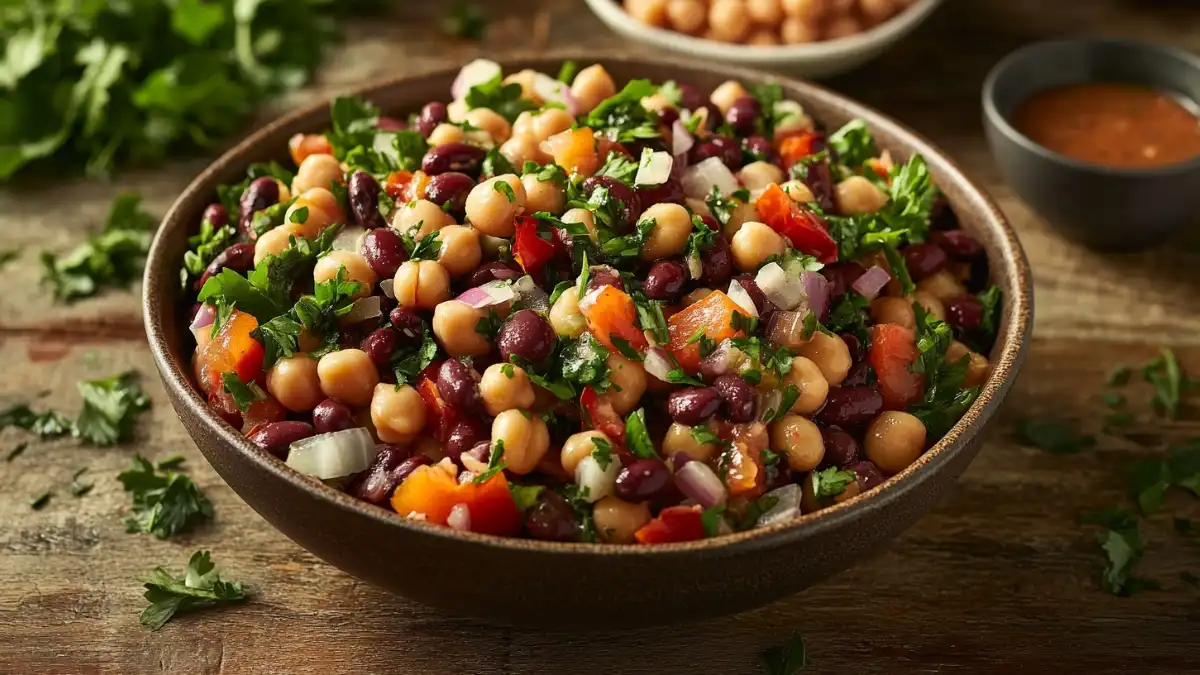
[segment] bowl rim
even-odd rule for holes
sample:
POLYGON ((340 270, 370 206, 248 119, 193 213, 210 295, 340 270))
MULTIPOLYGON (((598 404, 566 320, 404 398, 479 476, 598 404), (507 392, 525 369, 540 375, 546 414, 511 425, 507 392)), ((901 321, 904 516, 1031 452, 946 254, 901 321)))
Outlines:
MULTIPOLYGON (((1051 50, 1065 48, 1089 51, 1102 46, 1147 54, 1160 61, 1174 60, 1193 70, 1200 78, 1200 56, 1176 47, 1122 38, 1079 38, 1038 41, 1021 47, 1007 54, 991 68, 985 79, 981 93, 982 106, 986 119, 1010 140, 1024 151, 1051 162, 1076 170, 1108 177, 1127 178, 1160 178, 1174 176, 1200 170, 1200 155, 1184 161, 1151 168, 1125 168, 1093 163, 1073 158, 1045 147, 1018 130, 1000 110, 996 98, 996 91, 1001 80, 1009 75, 1017 66, 1026 62, 1044 62, 1051 50)), ((1085 79, 1076 84, 1103 83, 1104 79, 1085 79)), ((1020 101, 1025 101, 1038 91, 1033 91, 1020 101)), ((1158 88, 1143 81, 1144 86, 1158 88)), ((1200 105, 1199 99, 1193 104, 1200 105)))
POLYGON ((689 54, 717 58, 730 62, 747 64, 771 61, 792 61, 797 62, 845 58, 882 44, 887 44, 898 39, 921 23, 941 4, 944 0, 919 0, 884 22, 853 36, 796 45, 747 45, 720 42, 641 23, 621 8, 617 0, 586 0, 587 4, 598 17, 612 29, 624 32, 644 42, 689 54))
MULTIPOLYGON (((178 322, 178 260, 166 259, 168 227, 177 220, 190 231, 192 224, 184 219, 184 203, 211 195, 217 175, 229 164, 244 166, 249 162, 240 155, 248 154, 275 130, 328 109, 329 96, 278 118, 258 129, 210 164, 180 193, 161 221, 148 253, 143 281, 143 305, 147 337, 156 366, 174 406, 184 405, 213 437, 266 472, 304 494, 388 526, 457 543, 560 556, 615 555, 673 556, 702 550, 730 552, 734 550, 770 548, 801 535, 815 535, 874 508, 882 508, 930 478, 936 466, 945 463, 967 447, 996 410, 1013 381, 1027 351, 1033 311, 1032 272, 1017 235, 995 202, 948 157, 918 133, 876 110, 816 84, 746 68, 707 64, 700 70, 745 82, 780 82, 796 89, 804 97, 822 98, 843 107, 852 118, 870 118, 872 128, 885 128, 909 147, 911 153, 936 158, 953 181, 965 187, 966 198, 975 203, 989 228, 994 228, 1000 256, 990 264, 1005 267, 1013 288, 1005 288, 1005 301, 1010 303, 1009 322, 1000 332, 1005 338, 993 348, 993 367, 975 402, 949 431, 911 465, 876 488, 819 511, 765 527, 700 540, 647 546, 576 542, 553 542, 459 531, 404 516, 360 500, 290 469, 283 461, 254 447, 247 438, 212 413, 190 378, 190 368, 172 354, 165 336, 166 317, 178 322)), ((571 52, 501 58, 502 67, 544 67, 569 59, 643 67, 651 65, 682 71, 698 70, 696 66, 680 59, 601 52, 593 53, 571 52)), ((459 69, 437 67, 402 76, 371 81, 344 93, 368 98, 416 79, 445 78, 448 85, 459 69)))

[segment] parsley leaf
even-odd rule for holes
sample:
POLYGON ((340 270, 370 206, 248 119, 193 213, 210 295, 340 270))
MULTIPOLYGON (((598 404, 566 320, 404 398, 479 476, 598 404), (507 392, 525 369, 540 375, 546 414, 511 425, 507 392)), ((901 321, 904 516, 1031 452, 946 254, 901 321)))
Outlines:
POLYGON ((593 510, 592 505, 587 499, 589 492, 589 488, 571 484, 558 489, 560 495, 565 499, 575 512, 575 516, 580 525, 580 540, 586 542, 596 542, 595 524, 592 516, 593 510))
POLYGON ((909 411, 922 421, 932 437, 937 438, 945 434, 961 417, 974 401, 978 394, 978 388, 964 389, 963 385, 966 375, 969 359, 965 354, 959 361, 952 363, 946 361, 947 351, 953 340, 953 332, 950 326, 926 311, 922 304, 913 302, 916 319, 918 358, 911 370, 925 375, 925 390, 922 400, 909 411))
POLYGON ((564 379, 581 387, 590 385, 601 391, 607 389, 609 372, 607 361, 610 351, 596 340, 592 335, 585 333, 577 340, 567 342, 560 350, 561 371, 564 379))
POLYGON ((1155 408, 1164 416, 1172 420, 1178 419, 1180 400, 1181 386, 1184 379, 1180 366, 1172 350, 1168 348, 1162 348, 1159 356, 1143 365, 1142 370, 1143 378, 1153 386, 1156 392, 1151 401, 1155 408))
POLYGON ((1106 379, 1106 384, 1113 386, 1125 386, 1131 378, 1132 374, 1132 368, 1126 364, 1119 364, 1109 373, 1106 379))
POLYGON ((853 169, 858 169, 868 160, 878 156, 879 152, 872 135, 864 121, 860 119, 856 119, 849 122, 829 136, 828 144, 837 154, 840 163, 853 169))
POLYGON ((261 400, 265 400, 266 394, 256 382, 243 383, 234 372, 227 372, 222 375, 223 389, 230 394, 235 404, 240 411, 247 412, 254 403, 261 400))
POLYGON ((497 439, 494 443, 489 453, 489 461, 486 471, 474 477, 472 481, 475 485, 480 485, 487 482, 491 478, 505 469, 506 465, 503 460, 505 449, 503 440, 497 439))
POLYGON ((186 288, 190 279, 199 278, 203 273, 208 264, 236 238, 236 231, 231 225, 226 225, 216 228, 209 220, 203 220, 200 231, 197 235, 189 238, 189 249, 184 255, 184 264, 181 270, 181 286, 186 288))
POLYGON ((41 413, 35 413, 25 404, 16 404, 0 412, 0 430, 10 426, 18 427, 32 432, 40 438, 54 438, 72 433, 74 426, 72 421, 56 411, 49 411, 41 413))
POLYGON ((705 203, 713 217, 722 225, 728 224, 732 216, 733 211, 739 207, 749 202, 750 196, 747 190, 736 190, 728 197, 722 196, 718 187, 714 185, 710 194, 705 198, 705 203))
MULTIPOLYGON (((483 161, 481 171, 482 175, 494 177, 509 174, 515 174, 516 170, 506 157, 500 152, 498 148, 491 148, 487 153, 483 161)), ((496 186, 497 192, 501 189, 499 184, 504 184, 509 188, 508 192, 511 193, 513 188, 504 181, 496 181, 496 186)), ((510 202, 515 201, 515 196, 510 202)))
POLYGON ((716 537, 720 532, 720 526, 724 520, 724 516, 726 508, 725 504, 718 504, 704 510, 701 515, 701 521, 704 533, 706 537, 716 537))
POLYGON ((501 115, 511 123, 515 121, 518 115, 522 112, 537 108, 531 101, 522 98, 522 86, 516 82, 504 84, 502 74, 498 74, 489 81, 472 86, 468 91, 465 98, 468 109, 483 108, 488 108, 501 115))
POLYGON ((606 470, 613 460, 612 455, 612 444, 605 438, 597 436, 591 438, 594 448, 590 454, 596 461, 602 470, 606 470))
POLYGON ((247 597, 245 589, 241 583, 222 580, 220 574, 207 551, 198 551, 191 556, 186 573, 182 578, 176 577, 162 567, 155 568, 147 577, 140 579, 145 588, 144 598, 151 604, 140 614, 140 623, 154 632, 159 629, 176 614, 243 602, 247 597))
POLYGON ((644 330, 650 330, 659 344, 667 344, 669 340, 669 333, 662 302, 648 299, 642 291, 636 291, 632 295, 636 310, 640 327, 644 330))
POLYGON ((488 20, 481 7, 477 4, 460 0, 456 0, 449 14, 442 22, 443 32, 450 36, 474 40, 482 39, 487 28, 488 20))
POLYGON ((797 632, 793 632, 787 644, 782 646, 772 647, 764 652, 763 658, 767 671, 767 675, 795 675, 806 668, 810 663, 807 657, 803 637, 797 632))
POLYGON ((188 477, 160 466, 161 474, 157 473, 155 466, 139 454, 134 457, 132 467, 117 476, 126 491, 132 493, 134 515, 125 520, 126 531, 149 533, 164 539, 188 529, 202 521, 213 518, 212 505, 197 485, 188 477))
POLYGON ((89 236, 87 241, 61 257, 46 250, 41 253, 42 271, 42 283, 51 285, 55 300, 66 302, 93 295, 105 287, 125 287, 141 278, 142 269, 157 219, 140 209, 141 197, 135 193, 122 193, 115 197, 102 232, 89 236))
POLYGON ((1138 504, 1143 514, 1148 516, 1154 513, 1162 506, 1166 491, 1170 484, 1172 476, 1168 462, 1160 459, 1142 459, 1136 461, 1129 467, 1127 476, 1128 484, 1131 494, 1138 504))
POLYGON ((51 492, 47 491, 32 499, 29 503, 30 508, 35 511, 40 510, 48 504, 52 496, 51 492))
POLYGON ((536 485, 525 486, 510 482, 508 486, 510 493, 517 508, 523 512, 533 507, 537 503, 546 486, 536 485))
POLYGON ((847 470, 841 470, 835 466, 813 472, 814 495, 819 498, 831 498, 842 494, 848 486, 857 480, 855 472, 847 470))
POLYGON ((1114 595, 1128 596, 1143 590, 1158 588, 1158 583, 1151 580, 1132 576, 1133 569, 1144 551, 1144 545, 1138 530, 1138 525, 1133 516, 1123 509, 1115 507, 1106 509, 1086 515, 1082 521, 1086 524, 1098 525, 1106 529, 1097 535, 1097 540, 1106 556, 1107 564, 1101 578, 1101 588, 1114 595))
POLYGON ((982 318, 979 327, 979 331, 990 339, 995 336, 998 329, 998 315, 1003 293, 998 286, 992 285, 979 293, 977 297, 983 308, 982 318))
POLYGON ((789 384, 783 392, 778 406, 764 411, 762 418, 764 422, 769 423, 780 419, 789 412, 800 396, 800 390, 794 385, 789 384))
POLYGON ((636 79, 630 81, 621 91, 598 104, 578 125, 582 127, 588 127, 616 142, 627 142, 660 138, 661 134, 658 128, 658 116, 641 105, 641 99, 655 94, 659 89, 647 79, 636 79))
POLYGON ((108 378, 79 382, 77 386, 83 400, 83 406, 74 426, 74 434, 100 446, 110 445, 130 439, 137 415, 149 407, 149 399, 141 388, 135 383, 133 372, 126 372, 108 378))
POLYGON ((397 387, 416 381, 419 375, 437 358, 438 346, 429 327, 425 326, 421 345, 417 347, 402 348, 393 353, 390 362, 395 375, 397 387))
POLYGON ((645 424, 645 411, 640 407, 626 418, 626 444, 628 448, 635 456, 645 459, 653 459, 658 457, 645 424))
POLYGON ((1064 421, 1046 418, 1040 419, 1026 419, 1018 422, 1016 429, 1019 442, 1053 454, 1075 454, 1091 448, 1096 445, 1096 439, 1089 435, 1082 435, 1073 427, 1064 421))
POLYGON ((639 169, 639 164, 630 159, 624 152, 611 151, 606 160, 595 175, 610 177, 628 186, 633 186, 635 176, 639 169))

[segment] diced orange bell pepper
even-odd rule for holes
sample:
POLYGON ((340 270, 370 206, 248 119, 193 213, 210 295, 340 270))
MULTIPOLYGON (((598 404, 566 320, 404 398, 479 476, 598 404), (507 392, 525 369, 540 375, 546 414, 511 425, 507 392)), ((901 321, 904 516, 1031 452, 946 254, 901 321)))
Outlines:
POLYGON ((923 397, 924 375, 909 370, 920 355, 915 343, 915 336, 912 330, 897 324, 878 324, 871 327, 871 344, 868 355, 869 362, 876 372, 885 408, 891 410, 903 410, 916 403, 923 397))
POLYGON ((726 294, 720 291, 714 291, 704 298, 683 309, 670 317, 668 321, 669 343, 670 351, 681 366, 689 373, 697 373, 701 359, 700 346, 697 341, 689 343, 699 330, 709 339, 717 343, 725 339, 743 336, 742 331, 733 328, 733 315, 735 311, 744 314, 744 310, 726 294))
POLYGON ((589 332, 605 347, 616 350, 612 338, 616 337, 627 341, 632 348, 640 352, 649 347, 643 332, 637 325, 637 313, 635 305, 631 297, 623 291, 613 286, 605 286, 594 296, 594 302, 590 301, 591 293, 584 298, 590 300, 586 305, 581 303, 580 310, 587 321, 589 332))
POLYGON ((663 509, 658 516, 635 532, 635 539, 642 544, 654 544, 680 542, 703 539, 705 535, 702 518, 702 511, 700 507, 673 506, 663 509))
POLYGON ((428 368, 421 376, 416 388, 425 404, 428 417, 430 421, 429 426, 433 431, 434 437, 439 441, 445 443, 451 429, 457 420, 458 413, 441 398, 436 386, 435 379, 436 375, 431 375, 428 368))
POLYGON ((819 135, 815 132, 808 131, 785 137, 778 145, 778 150, 785 167, 790 167, 801 160, 815 153, 819 135))
POLYGON ((261 344, 251 337, 251 332, 259 326, 253 315, 235 310, 216 335, 196 356, 194 362, 194 373, 201 390, 208 394, 223 389, 222 375, 227 372, 234 372, 242 382, 261 381, 265 375, 262 369, 265 353, 261 344))
POLYGON ((733 425, 731 432, 733 441, 725 456, 726 466, 726 485, 731 495, 753 499, 763 494, 766 489, 766 469, 762 462, 762 452, 768 447, 769 438, 765 425, 758 423, 733 425))
POLYGON ((890 185, 891 179, 888 168, 879 158, 869 158, 864 164, 864 166, 876 174, 880 178, 890 185))
POLYGON ((472 480, 460 485, 454 475, 437 466, 423 466, 418 468, 401 483, 392 496, 391 505, 398 514, 405 516, 416 513, 423 514, 427 522, 445 525, 455 504, 465 504, 470 514, 470 531, 505 536, 514 536, 520 532, 523 518, 510 493, 504 472, 498 472, 482 484, 475 484, 472 480))
POLYGON ((290 154, 294 162, 298 167, 308 156, 321 154, 332 155, 334 150, 325 135, 298 133, 289 139, 288 145, 290 154))
POLYGON ((836 262, 838 257, 838 244, 829 233, 827 225, 822 218, 807 208, 796 203, 777 184, 770 184, 755 202, 755 207, 764 223, 791 241, 792 246, 801 252, 815 256, 819 261, 826 264, 836 262))
POLYGON ((555 163, 565 169, 568 174, 577 174, 590 177, 599 168, 601 159, 597 151, 597 143, 592 129, 585 127, 570 129, 551 136, 541 143, 541 150, 552 156, 555 163))
POLYGON ((431 180, 430 176, 422 171, 411 172, 402 170, 390 173, 385 179, 383 187, 386 193, 398 202, 405 203, 424 198, 428 184, 431 180))

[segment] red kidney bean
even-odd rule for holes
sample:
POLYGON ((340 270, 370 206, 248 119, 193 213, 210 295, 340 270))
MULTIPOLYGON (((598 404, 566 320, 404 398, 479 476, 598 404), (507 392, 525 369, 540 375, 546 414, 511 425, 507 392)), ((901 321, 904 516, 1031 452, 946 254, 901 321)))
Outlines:
POLYGON ((398 334, 400 344, 413 345, 422 343, 424 334, 424 328, 421 318, 415 311, 402 307, 395 307, 389 314, 389 321, 398 334))
POLYGON ((827 266, 821 271, 829 283, 829 297, 831 302, 840 298, 866 270, 862 265, 854 261, 850 261, 827 266))
POLYGON ((468 282, 468 286, 475 287, 494 281, 505 281, 518 278, 523 275, 523 271, 512 264, 499 261, 491 261, 483 264, 473 273, 468 282))
POLYGON ((707 112, 703 128, 710 132, 715 131, 723 121, 723 114, 717 106, 709 100, 705 100, 698 108, 704 108, 707 112))
POLYGON ((242 235, 250 239, 256 239, 251 223, 255 213, 278 203, 280 195, 279 186, 274 178, 267 176, 263 176, 253 180, 247 187, 239 199, 240 214, 239 223, 239 230, 242 235))
POLYGON ((383 368, 387 367, 389 360, 399 343, 399 334, 392 327, 383 327, 372 332, 362 341, 361 348, 378 368, 383 368))
POLYGON ((625 288, 624 282, 619 273, 614 269, 607 267, 596 267, 590 269, 587 287, 588 292, 607 286, 612 286, 624 292, 625 288))
POLYGON ((322 434, 349 429, 358 426, 352 410, 344 404, 335 400, 327 398, 316 405, 312 412, 314 432, 318 434, 322 434))
POLYGON ((440 124, 448 121, 448 110, 446 104, 436 101, 425 104, 420 111, 417 117, 416 124, 416 128, 423 136, 428 137, 436 127, 440 124))
POLYGON ((936 230, 929 233, 929 242, 942 248, 952 258, 959 261, 969 261, 979 258, 984 252, 982 244, 971 235, 962 230, 936 230))
POLYGON ((579 528, 572 508, 561 495, 549 489, 544 489, 536 502, 525 515, 525 529, 533 539, 552 541, 569 541, 577 538, 579 528))
POLYGON ((835 213, 835 202, 833 198, 833 180, 829 164, 822 161, 806 165, 802 182, 809 187, 820 207, 826 213, 835 213))
POLYGON ((481 404, 481 397, 479 387, 479 377, 473 370, 461 361, 452 358, 444 361, 438 370, 436 385, 437 390, 442 399, 450 406, 464 412, 477 411, 481 404))
POLYGON ((767 299, 765 295, 758 286, 753 275, 747 274, 736 276, 735 279, 747 293, 753 302, 761 320, 767 320, 778 308, 767 299))
POLYGON ((937 230, 950 230, 959 228, 959 222, 957 216, 951 208, 944 195, 940 194, 934 200, 931 208, 930 221, 932 229, 937 230))
POLYGON ((704 423, 718 411, 722 403, 722 398, 719 392, 713 387, 692 387, 672 391, 668 398, 668 412, 674 421, 687 426, 693 426, 704 423))
POLYGON ((377 118, 376 125, 376 129, 387 132, 392 132, 407 129, 407 124, 402 120, 388 116, 381 115, 377 118))
POLYGON ((742 96, 735 100, 725 112, 724 119, 738 136, 746 136, 753 133, 756 122, 762 113, 762 107, 758 100, 750 96, 742 96))
POLYGON ((883 405, 882 395, 875 386, 841 386, 830 388, 825 405, 817 415, 818 419, 827 426, 850 427, 858 427, 868 424, 882 411, 883 405))
POLYGON ((712 216, 704 216, 702 220, 718 233, 714 241, 714 245, 701 253, 701 263, 702 273, 699 280, 701 284, 710 288, 717 289, 725 286, 733 274, 733 264, 731 252, 728 242, 724 236, 720 234, 720 226, 712 216))
POLYGON ((866 355, 866 347, 856 334, 847 332, 838 333, 838 337, 840 337, 847 346, 853 362, 856 363, 862 361, 866 355))
POLYGON ((862 460, 862 453, 859 444, 854 437, 842 429, 835 427, 826 427, 821 430, 824 447, 824 455, 818 468, 826 468, 832 466, 844 469, 862 460))
POLYGON ((248 440, 260 449, 282 459, 286 459, 289 447, 294 442, 313 436, 314 432, 313 426, 305 422, 295 421, 281 421, 260 425, 248 436, 248 440))
POLYGON ((681 178, 673 171, 665 182, 657 186, 638 188, 637 193, 643 210, 653 205, 661 203, 682 203, 686 196, 683 190, 681 178))
POLYGON ((381 227, 369 231, 363 241, 361 253, 379 278, 392 278, 398 269, 408 258, 408 254, 399 235, 389 227, 381 227))
MULTIPOLYGON (((452 426, 447 437, 445 448, 447 455, 455 462, 461 464, 460 456, 464 453, 473 450, 478 444, 485 443, 490 448, 488 440, 489 430, 484 428, 483 420, 472 418, 461 419, 452 426)), ((486 461, 485 457, 480 461, 486 461)))
POLYGON ((661 124, 667 127, 672 127, 675 121, 679 120, 680 116, 680 112, 677 108, 668 106, 659 111, 659 119, 661 124))
POLYGON ((728 373, 716 378, 712 384, 724 401, 724 411, 728 420, 735 423, 746 423, 754 420, 755 408, 755 388, 745 381, 740 375, 728 373))
POLYGON ((636 459, 618 473, 614 487, 616 496, 626 501, 635 503, 651 500, 667 488, 672 481, 672 474, 663 461, 658 459, 636 459))
POLYGON ((979 326, 982 321, 983 313, 983 306, 975 295, 965 294, 945 304, 946 319, 949 324, 964 331, 973 330, 979 326))
POLYGON ((680 95, 680 105, 685 109, 693 111, 701 107, 708 102, 708 98, 702 93, 700 89, 693 85, 684 83, 680 84, 677 83, 680 95))
POLYGON ((875 378, 873 369, 867 361, 863 360, 857 362, 852 365, 841 385, 847 387, 867 385, 873 383, 875 378))
POLYGON ((426 199, 442 207, 445 212, 460 215, 464 213, 467 196, 476 184, 475 180, 464 173, 451 171, 435 176, 430 180, 426 188, 425 200, 426 199))
POLYGON ((742 150, 744 163, 748 163, 758 161, 764 161, 776 164, 780 163, 780 158, 769 140, 761 136, 749 136, 742 141, 742 150))
POLYGON ((422 160, 422 171, 431 176, 435 176, 449 172, 459 172, 478 177, 486 151, 479 147, 459 142, 454 142, 441 145, 428 150, 422 160))
POLYGON ((243 273, 254 267, 254 245, 249 243, 238 243, 230 246, 217 255, 209 264, 196 284, 197 289, 201 288, 208 279, 219 274, 226 268, 243 273))
POLYGON ((418 454, 408 458, 401 462, 392 472, 392 477, 395 481, 395 485, 399 486, 410 475, 419 467, 431 464, 432 460, 427 456, 422 454, 418 454))
POLYGON ((683 264, 677 261, 669 260, 660 260, 651 266, 643 283, 643 290, 647 297, 671 303, 675 302, 679 297, 687 280, 687 270, 683 264))
POLYGON ((867 461, 860 461, 846 468, 854 472, 861 491, 867 491, 872 489, 883 483, 886 480, 880 469, 873 462, 867 461))
POLYGON ((390 498, 398 483, 393 474, 400 464, 412 456, 412 451, 406 447, 394 445, 384 445, 379 448, 373 464, 348 492, 358 498, 373 504, 382 505, 390 498))
POLYGON ((936 273, 944 268, 948 262, 948 257, 945 251, 939 246, 928 243, 911 244, 903 250, 903 254, 907 269, 914 281, 920 281, 936 273))
POLYGON ((338 343, 340 349, 359 348, 366 334, 362 326, 350 326, 340 327, 340 331, 338 343))
POLYGON ((690 152, 692 164, 698 163, 711 157, 717 157, 732 171, 736 171, 742 167, 742 152, 738 143, 728 138, 721 136, 712 136, 708 140, 697 142, 692 148, 690 152))
POLYGON ((229 223, 229 216, 225 207, 219 203, 212 203, 207 206, 202 215, 202 221, 208 221, 215 228, 219 228, 229 223))
POLYGON ((586 179, 581 186, 584 196, 589 199, 593 192, 602 187, 607 188, 611 197, 619 202, 620 207, 615 215, 612 226, 618 233, 625 234, 632 230, 633 226, 642 212, 642 205, 637 192, 614 178, 606 176, 593 176, 586 179))
POLYGON ((383 228, 388 224, 378 209, 378 201, 381 189, 376 179, 371 175, 363 171, 357 171, 351 177, 348 183, 348 200, 355 222, 360 226, 368 229, 383 228))
POLYGON ((520 310, 509 317, 501 327, 496 337, 496 343, 503 361, 508 362, 514 354, 534 366, 543 363, 552 353, 556 343, 557 337, 553 329, 545 318, 531 310, 520 310))

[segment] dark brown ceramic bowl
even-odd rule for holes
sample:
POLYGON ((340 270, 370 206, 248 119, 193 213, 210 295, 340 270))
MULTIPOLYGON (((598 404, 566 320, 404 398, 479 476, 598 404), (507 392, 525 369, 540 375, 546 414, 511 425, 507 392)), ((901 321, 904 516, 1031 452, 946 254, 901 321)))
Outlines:
MULTIPOLYGON (((834 128, 853 118, 865 118, 881 147, 902 158, 921 153, 966 229, 985 243, 993 281, 1004 290, 1002 321, 991 359, 994 368, 977 401, 950 433, 909 468, 869 493, 795 521, 713 539, 653 547, 551 543, 464 533, 407 519, 310 480, 263 453, 209 411, 190 379, 191 342, 179 296, 178 269, 204 207, 214 199, 217 184, 239 181, 249 163, 285 157, 290 135, 324 129, 331 123, 324 100, 266 126, 205 170, 174 203, 154 240, 146 267, 144 299, 149 342, 172 404, 204 455, 234 490, 275 527, 307 549, 350 574, 397 593, 452 612, 512 623, 575 627, 626 626, 692 620, 751 609, 788 596, 848 566, 913 524, 945 494, 979 449, 983 431, 1009 389, 1024 358, 1032 314, 1031 273, 1016 236, 992 201, 946 157, 920 136, 875 111, 817 86, 751 71, 655 59, 613 56, 596 59, 573 56, 581 62, 600 61, 620 83, 632 78, 675 79, 709 89, 732 77, 748 84, 778 80, 786 96, 800 101, 811 114, 834 128)), ((430 100, 446 100, 455 71, 447 70, 375 84, 358 92, 392 114, 407 114, 430 100)), ((527 67, 555 73, 562 59, 532 58, 503 62, 506 72, 527 67)))

